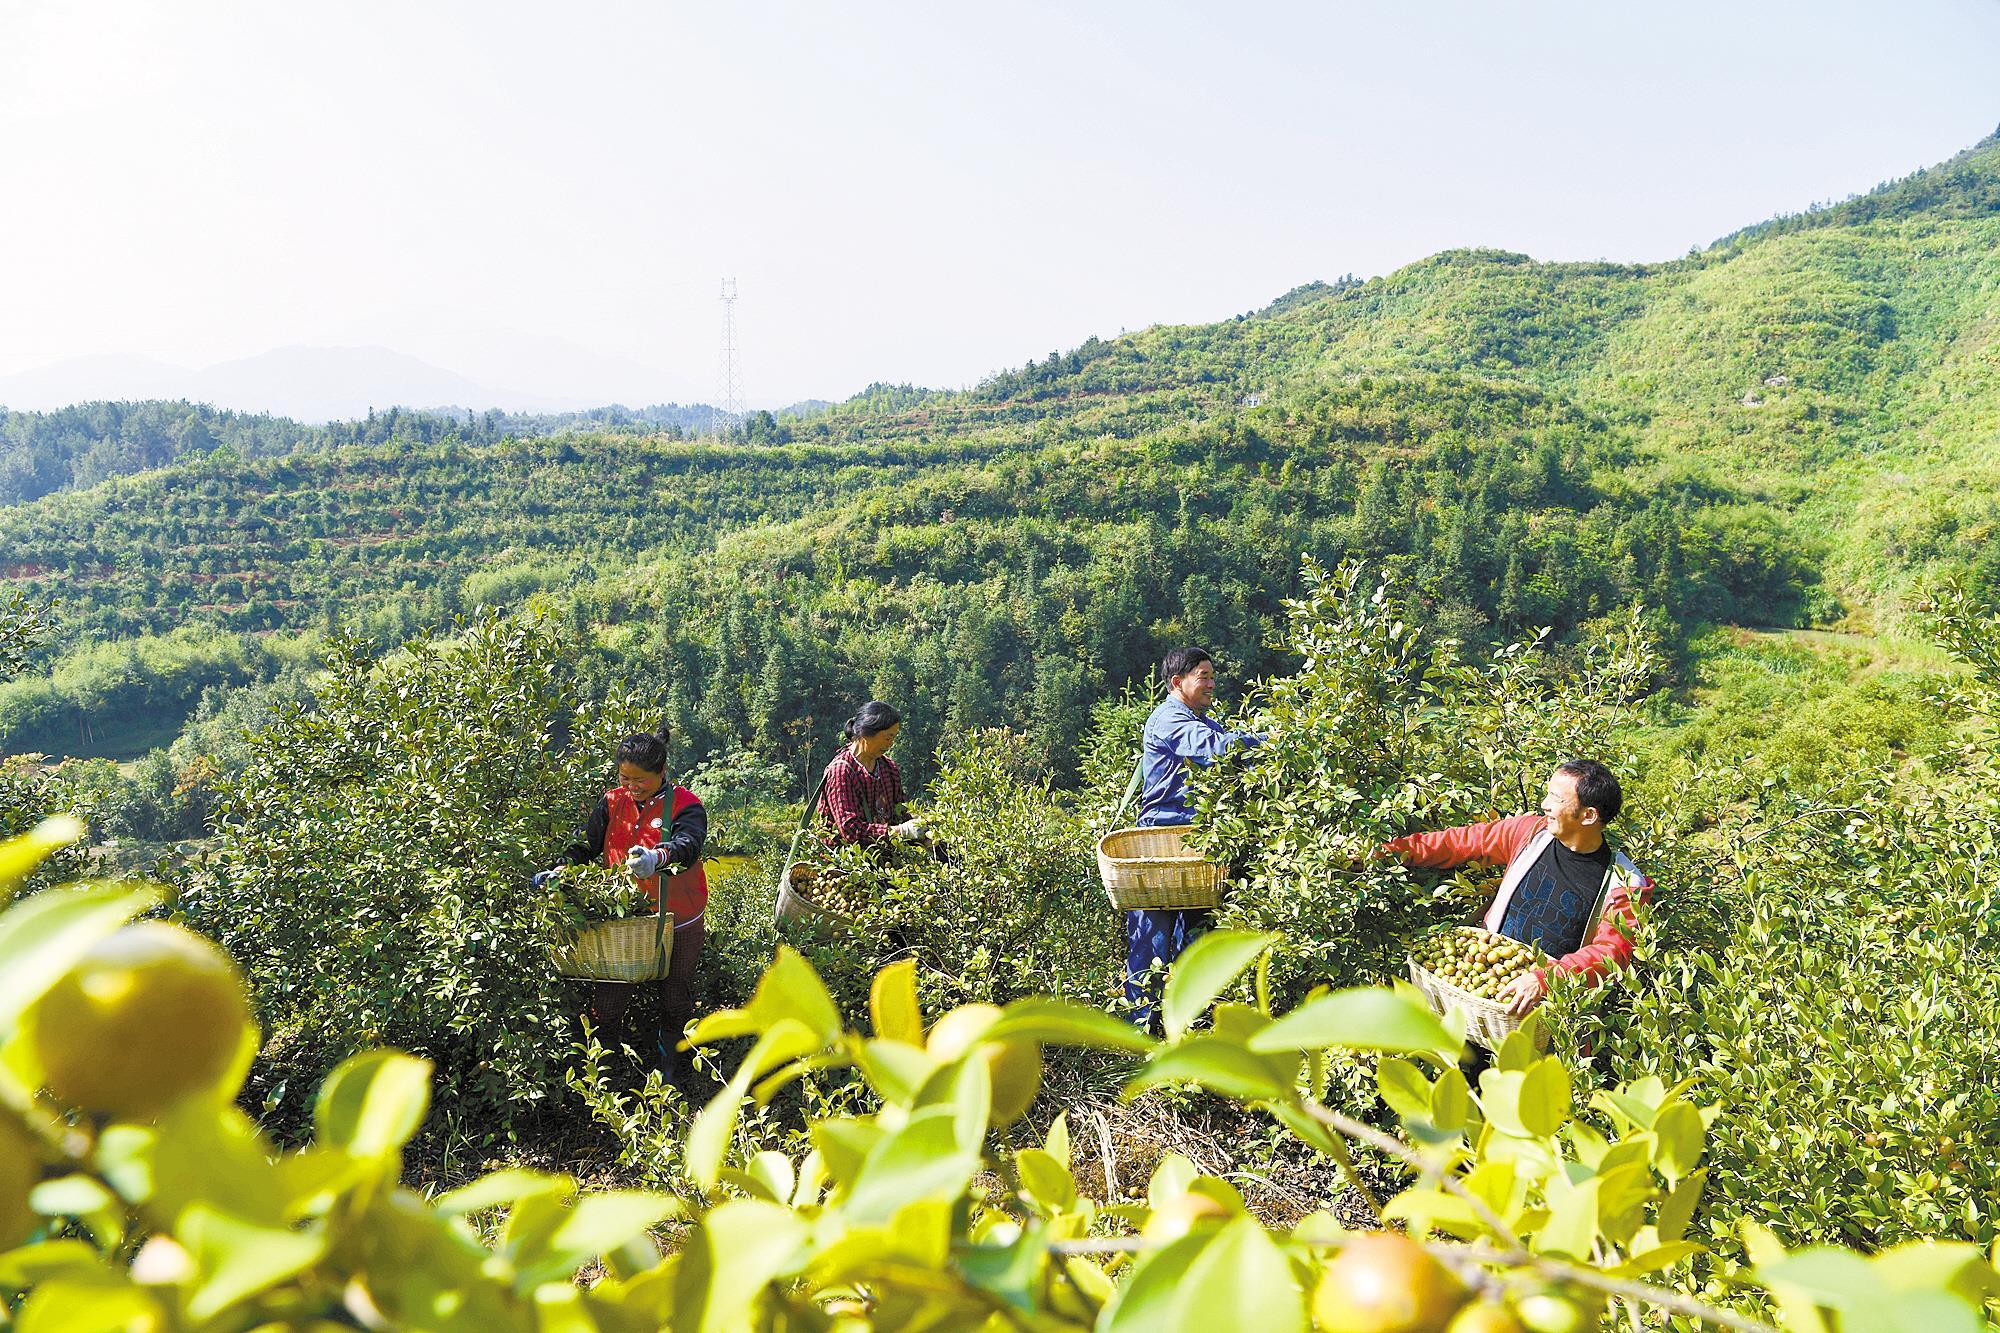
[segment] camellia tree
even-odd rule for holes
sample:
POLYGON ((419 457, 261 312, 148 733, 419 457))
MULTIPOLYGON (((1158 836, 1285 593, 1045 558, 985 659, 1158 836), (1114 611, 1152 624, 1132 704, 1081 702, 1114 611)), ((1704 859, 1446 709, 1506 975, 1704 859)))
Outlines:
MULTIPOLYGON (((6 1325, 31 1333, 101 1330, 728 1330, 743 1329, 1328 1330, 1332 1333, 1552 1333, 1595 1326, 1606 1313, 1759 1331, 1769 1316, 1814 1333, 1971 1332, 2000 1277, 1971 1246, 1916 1244, 1868 1258, 1828 1247, 1790 1254, 1753 1229, 1754 1268, 1720 1274, 1742 1309, 1705 1304, 1647 1280, 1699 1254, 1687 1231, 1701 1194, 1708 1114, 1681 1090, 1642 1080, 1575 1106, 1569 1069, 1512 1038, 1474 1085, 1461 1072, 1458 1028, 1400 989, 1360 988, 1318 994, 1280 1016, 1269 1006, 1269 935, 1221 930, 1197 942, 1176 965, 1163 996, 1164 1043, 1088 1006, 1042 998, 961 1007, 926 1022, 908 962, 876 975, 866 1032, 849 1025, 808 963, 782 948, 745 1007, 705 1017, 694 1041, 751 1040, 733 1077, 690 1127, 684 1193, 580 1192, 571 1178, 510 1167, 428 1200, 399 1184, 402 1149, 427 1109, 427 1064, 390 1050, 352 1056, 319 1089, 312 1145, 281 1153, 232 1101, 257 1038, 235 967, 214 945, 170 923, 126 924, 155 900, 146 888, 99 884, 34 892, 0 913, 0 1247, 6 1325), (1064 1118, 1026 1144, 1001 1141, 1034 1102, 1046 1044, 1124 1051, 1134 1062, 1127 1092, 1186 1083, 1261 1109, 1345 1169, 1376 1221, 1353 1230, 1324 1212, 1276 1229, 1253 1217, 1234 1188, 1169 1155, 1137 1201, 1092 1200, 1079 1190, 1064 1118), (796 1160, 742 1138, 743 1103, 834 1069, 855 1071, 870 1094, 865 1113, 819 1119, 796 1160), (1329 1057, 1370 1051, 1401 1137, 1323 1101, 1329 1057), (1380 1199, 1349 1164, 1357 1140, 1404 1164, 1402 1188, 1380 1199)), ((55 821, 0 847, 0 892, 12 893, 41 858, 81 830, 55 821)))

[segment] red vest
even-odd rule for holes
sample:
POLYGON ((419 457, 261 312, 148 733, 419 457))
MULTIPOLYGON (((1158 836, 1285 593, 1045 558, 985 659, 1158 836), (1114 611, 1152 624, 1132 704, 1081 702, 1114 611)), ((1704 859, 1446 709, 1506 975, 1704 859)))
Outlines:
MULTIPOLYGON (((665 787, 640 807, 622 786, 609 790, 605 796, 609 818, 603 847, 606 864, 612 868, 622 864, 630 847, 656 847, 666 840, 673 817, 700 800, 691 792, 677 785, 671 790, 671 807, 665 787)), ((661 895, 661 879, 665 879, 665 904, 677 926, 689 922, 704 910, 708 894, 705 871, 698 861, 688 869, 666 876, 657 875, 637 882, 658 907, 661 895)))

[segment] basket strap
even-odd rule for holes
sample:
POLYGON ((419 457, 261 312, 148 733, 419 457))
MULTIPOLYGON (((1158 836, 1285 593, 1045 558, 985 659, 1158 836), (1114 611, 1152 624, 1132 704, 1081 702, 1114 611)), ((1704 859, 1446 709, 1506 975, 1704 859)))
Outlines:
POLYGON ((820 802, 827 780, 827 768, 823 766, 818 780, 814 786, 803 809, 801 818, 798 828, 802 832, 809 828, 811 819, 820 802))
POLYGON ((791 871, 796 861, 800 841, 808 834, 809 830, 802 827, 793 834, 780 875, 779 886, 780 893, 789 885, 791 871))
POLYGON ((1132 775, 1121 799, 1112 816, 1113 827, 1117 827, 1125 812, 1139 791, 1142 783, 1144 770, 1144 754, 1143 748, 1135 764, 1132 775))
POLYGON ((1600 884, 1596 899, 1586 922, 1585 929, 1581 937, 1580 945, 1587 945, 1595 936, 1607 906, 1610 887, 1622 873, 1619 850, 1613 846, 1611 861, 1600 884))

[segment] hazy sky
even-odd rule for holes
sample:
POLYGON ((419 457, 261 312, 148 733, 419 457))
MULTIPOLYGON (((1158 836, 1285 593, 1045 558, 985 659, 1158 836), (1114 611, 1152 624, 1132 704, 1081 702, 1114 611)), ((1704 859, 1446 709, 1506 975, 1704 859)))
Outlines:
POLYGON ((720 276, 738 278, 743 373, 753 402, 844 396, 877 379, 953 387, 1098 333, 1229 316, 1314 278, 1379 274, 1446 247, 1485 244, 1551 259, 1663 260, 1765 216, 1848 194, 1950 155, 2000 124, 2000 0, 1833 3, 1415 3, 1217 4, 539 3, 328 0, 0 0, 0 373, 85 354, 140 354, 195 367, 292 344, 390 346, 483 380, 552 393, 585 392, 622 373, 655 398, 714 396, 720 276))

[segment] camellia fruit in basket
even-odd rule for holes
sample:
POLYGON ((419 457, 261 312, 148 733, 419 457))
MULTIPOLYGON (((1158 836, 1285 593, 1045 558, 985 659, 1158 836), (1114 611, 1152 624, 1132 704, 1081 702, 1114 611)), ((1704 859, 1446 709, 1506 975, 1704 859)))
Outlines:
POLYGON ((1545 958, 1534 948, 1505 937, 1468 926, 1433 934, 1420 941, 1410 956, 1420 967, 1455 988, 1488 1001, 1496 1001, 1500 990, 1509 982, 1543 964, 1545 958))

